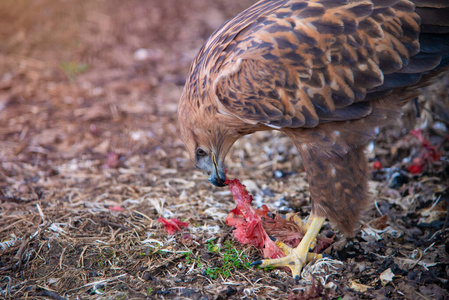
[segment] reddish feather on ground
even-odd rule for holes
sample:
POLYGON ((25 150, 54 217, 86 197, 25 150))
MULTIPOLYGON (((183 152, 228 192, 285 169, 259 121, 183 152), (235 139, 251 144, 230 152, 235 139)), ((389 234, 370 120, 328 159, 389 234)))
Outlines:
MULTIPOLYGON (((289 218, 284 218, 278 215, 275 215, 274 219, 267 216, 262 218, 262 224, 268 235, 277 239, 283 242, 294 249, 298 246, 305 234, 305 233, 301 227, 293 221, 293 215, 289 218)), ((320 253, 333 243, 334 239, 321 236, 316 236, 317 243, 311 252, 316 253, 320 253)))
POLYGON ((173 234, 181 230, 181 227, 188 227, 189 224, 186 222, 182 222, 179 220, 175 218, 170 219, 166 219, 161 217, 157 221, 163 223, 164 227, 164 228, 168 233, 169 234, 173 234))

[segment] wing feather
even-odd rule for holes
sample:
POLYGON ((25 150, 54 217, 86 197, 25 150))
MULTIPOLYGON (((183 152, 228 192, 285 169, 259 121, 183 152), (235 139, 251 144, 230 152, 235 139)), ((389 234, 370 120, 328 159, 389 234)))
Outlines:
POLYGON ((193 87, 187 90, 192 93, 208 91, 209 95, 186 95, 198 101, 215 101, 221 113, 233 116, 249 124, 264 124, 276 128, 311 128, 325 122, 362 119, 371 112, 371 100, 390 94, 394 89, 417 84, 426 72, 445 65, 449 58, 440 54, 448 48, 448 37, 436 34, 419 34, 423 26, 439 26, 446 30, 446 20, 433 10, 427 13, 427 7, 448 7, 443 0, 422 1, 418 0, 262 0, 227 22, 212 35, 194 62, 187 85, 200 85, 199 89, 193 87), (414 2, 423 15, 424 25, 416 12, 414 2), (432 14, 437 16, 432 20, 432 14))
MULTIPOLYGON (((239 33, 233 42, 236 48, 246 49, 239 57, 242 61, 238 71, 227 76, 219 76, 215 83, 215 90, 219 104, 222 110, 252 124, 262 123, 275 127, 314 127, 323 122, 362 118, 371 112, 370 105, 353 105, 365 99, 367 92, 383 84, 384 76, 382 66, 389 72, 395 72, 403 66, 403 61, 408 59, 409 53, 399 38, 403 36, 394 7, 381 7, 392 4, 409 9, 402 1, 378 1, 374 4, 370 1, 355 1, 310 1, 289 1, 268 14, 258 17, 264 22, 264 26, 252 25, 253 30, 239 33), (391 9, 390 14, 384 14, 380 19, 376 14, 384 13, 385 9, 391 9), (389 40, 382 41, 386 34, 389 40)), ((230 53, 228 59, 234 61, 238 58, 230 53)), ((406 19, 409 24, 413 18, 406 19)))

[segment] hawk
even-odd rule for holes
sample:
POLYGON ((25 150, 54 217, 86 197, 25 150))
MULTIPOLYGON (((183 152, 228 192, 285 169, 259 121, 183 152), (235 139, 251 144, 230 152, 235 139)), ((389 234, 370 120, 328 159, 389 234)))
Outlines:
POLYGON ((302 159, 309 183, 312 209, 305 227, 307 231, 297 249, 285 249, 287 256, 279 259, 259 261, 262 266, 288 266, 294 277, 299 278, 302 267, 307 261, 307 255, 325 219, 336 225, 344 234, 352 236, 363 209, 369 201, 367 182, 367 162, 364 152, 367 144, 375 138, 378 127, 400 118, 401 106, 418 95, 421 87, 426 86, 449 66, 449 0, 261 0, 226 22, 212 34, 193 61, 179 104, 178 115, 182 139, 192 160, 199 169, 206 173, 210 182, 217 186, 225 185, 225 157, 236 140, 245 135, 264 130, 276 130, 285 134, 294 142, 302 159))

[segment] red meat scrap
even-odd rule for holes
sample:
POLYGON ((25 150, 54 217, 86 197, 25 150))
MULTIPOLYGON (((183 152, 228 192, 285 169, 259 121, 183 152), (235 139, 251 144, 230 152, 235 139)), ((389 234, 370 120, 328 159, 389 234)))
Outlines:
MULTIPOLYGON (((233 231, 234 236, 240 243, 252 245, 262 250, 264 258, 275 258, 284 257, 285 255, 282 251, 270 237, 270 236, 283 242, 293 248, 297 247, 305 234, 300 227, 291 219, 285 219, 277 215, 272 219, 267 215, 269 211, 267 206, 263 205, 261 209, 256 209, 251 206, 253 199, 244 186, 240 183, 238 179, 228 180, 224 184, 228 184, 234 199, 237 205, 228 215, 226 219, 227 225, 237 228, 233 231)), ((320 253, 332 243, 334 239, 317 236, 317 244, 313 251, 316 253, 320 253)))
MULTIPOLYGON (((420 158, 420 162, 425 162, 432 163, 440 160, 443 154, 443 153, 439 151, 439 146, 435 146, 431 144, 429 140, 425 139, 420 128, 416 130, 411 130, 409 134, 416 138, 421 142, 422 146, 422 152, 420 158)), ((416 165, 415 161, 413 165, 416 165)))
POLYGON ((237 205, 228 215, 226 219, 227 225, 237 228, 233 231, 234 236, 240 243, 245 244, 252 245, 262 250, 264 258, 279 258, 285 256, 283 252, 269 236, 262 226, 262 221, 261 216, 266 216, 268 212, 266 205, 261 209, 256 209, 251 206, 253 199, 246 190, 245 186, 241 184, 238 179, 230 180, 229 179, 225 182, 229 187, 237 204, 237 205))
POLYGON ((160 222, 164 225, 164 229, 168 232, 166 233, 171 234, 169 235, 176 233, 176 232, 181 230, 181 227, 188 227, 188 222, 182 222, 178 219, 174 218, 170 219, 166 219, 161 217, 158 220, 158 222, 160 222))

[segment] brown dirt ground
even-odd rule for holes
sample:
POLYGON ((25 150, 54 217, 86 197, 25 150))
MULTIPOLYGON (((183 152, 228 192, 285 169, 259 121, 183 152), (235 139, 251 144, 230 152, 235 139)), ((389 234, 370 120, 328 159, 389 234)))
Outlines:
MULTIPOLYGON (((0 8, 0 298, 53 299, 75 298, 114 299, 223 299, 227 298, 354 299, 392 298, 397 299, 447 299, 449 283, 447 209, 449 198, 448 136, 449 115, 447 90, 448 80, 443 78, 420 98, 421 118, 417 119, 415 106, 410 105, 400 125, 382 130, 374 148, 369 153, 371 160, 379 159, 385 168, 373 172, 371 184, 375 204, 363 217, 361 230, 353 240, 337 234, 335 243, 325 251, 333 257, 305 268, 303 279, 296 283, 284 270, 263 270, 238 266, 212 277, 210 271, 222 267, 230 249, 241 251, 240 261, 247 263, 260 258, 259 251, 234 241, 223 219, 234 206, 228 189, 213 188, 188 160, 177 131, 176 108, 190 62, 209 34, 224 21, 254 1, 104 0, 1 0, 0 8), (417 125, 442 155, 440 159, 424 161, 423 172, 416 176, 406 171, 414 159, 431 152, 408 132, 417 125), (189 222, 189 227, 170 237, 156 220, 161 216, 177 218, 189 222), (222 248, 208 246, 211 240, 222 248)), ((310 207, 305 176, 295 149, 288 139, 277 134, 261 133, 239 140, 228 160, 229 175, 242 179, 259 203, 266 203, 273 212, 299 211, 305 217, 310 207)), ((332 226, 326 223, 324 233, 332 236, 332 226)))

